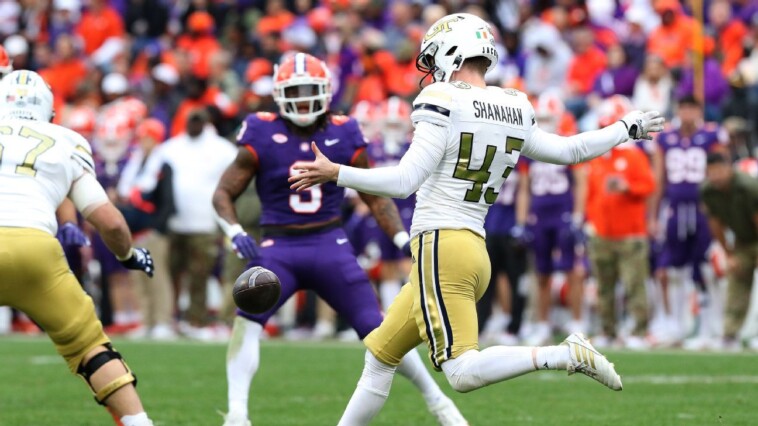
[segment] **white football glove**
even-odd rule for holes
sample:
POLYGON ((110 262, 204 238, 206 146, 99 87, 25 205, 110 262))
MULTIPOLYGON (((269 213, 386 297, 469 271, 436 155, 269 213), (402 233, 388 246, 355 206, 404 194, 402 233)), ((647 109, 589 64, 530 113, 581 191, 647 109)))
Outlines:
POLYGON ((661 113, 657 111, 641 112, 643 111, 634 111, 629 113, 620 120, 627 128, 629 137, 634 140, 645 139, 649 140, 653 138, 649 133, 661 132, 663 129, 663 124, 665 120, 661 113))

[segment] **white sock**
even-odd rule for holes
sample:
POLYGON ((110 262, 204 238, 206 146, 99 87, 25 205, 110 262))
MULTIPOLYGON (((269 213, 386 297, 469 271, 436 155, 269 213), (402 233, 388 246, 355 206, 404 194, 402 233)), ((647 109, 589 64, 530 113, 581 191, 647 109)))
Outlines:
POLYGON ((404 376, 414 384, 420 391, 428 406, 432 406, 445 396, 424 365, 416 349, 414 349, 403 357, 400 364, 397 368, 397 372, 404 376))
POLYGON ((396 367, 391 366, 383 363, 377 359, 368 351, 366 351, 364 369, 356 389, 349 402, 337 426, 358 426, 367 425, 378 414, 388 397, 396 367))
POLYGON ((124 416, 120 419, 124 426, 152 426, 153 424, 151 420, 150 420, 145 412, 141 412, 141 413, 133 415, 128 415, 124 416))
POLYGON ((227 351, 227 360, 228 402, 229 412, 241 417, 247 418, 249 392, 252 379, 258 369, 260 353, 259 340, 264 328, 259 324, 237 315, 234 322, 232 334, 227 351))
POLYGON ((535 348, 531 347, 492 346, 482 351, 470 350, 454 359, 446 361, 442 364, 442 368, 450 384, 458 392, 468 392, 498 382, 514 378, 539 369, 535 366, 547 364, 549 369, 556 369, 565 368, 569 355, 567 347, 556 346, 535 348))
POLYGON ((392 302, 399 293, 401 289, 401 283, 396 280, 383 280, 378 287, 381 304, 384 311, 387 311, 392 302))
POLYGON ((689 307, 689 302, 687 296, 686 288, 684 283, 685 279, 684 272, 681 268, 669 268, 668 290, 670 313, 670 319, 673 323, 678 334, 677 338, 682 337, 686 332, 684 323, 686 311, 689 307))
POLYGON ((12 312, 10 306, 0 306, 0 334, 5 334, 11 331, 12 312))

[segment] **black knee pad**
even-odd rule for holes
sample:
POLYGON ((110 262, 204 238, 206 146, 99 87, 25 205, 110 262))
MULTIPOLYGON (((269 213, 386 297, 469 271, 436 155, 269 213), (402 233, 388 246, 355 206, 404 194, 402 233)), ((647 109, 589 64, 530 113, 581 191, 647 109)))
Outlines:
POLYGON ((93 392, 95 401, 101 405, 106 405, 105 401, 109 396, 122 387, 132 383, 136 388, 137 382, 137 378, 123 360, 121 354, 113 349, 112 345, 109 343, 104 345, 107 350, 97 354, 93 357, 85 364, 81 364, 77 370, 77 374, 82 377, 93 392), (90 382, 91 376, 104 365, 112 360, 120 360, 125 369, 126 373, 116 378, 99 390, 94 389, 90 382))

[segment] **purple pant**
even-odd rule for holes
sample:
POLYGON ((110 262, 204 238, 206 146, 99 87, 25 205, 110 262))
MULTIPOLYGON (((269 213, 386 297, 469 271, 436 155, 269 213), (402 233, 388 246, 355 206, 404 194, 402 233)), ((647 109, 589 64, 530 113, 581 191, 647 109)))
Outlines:
POLYGON ((569 271, 574 267, 575 259, 575 239, 571 231, 570 214, 543 213, 539 215, 534 215, 538 218, 531 226, 532 240, 531 247, 534 255, 536 271, 541 274, 549 274, 555 271, 569 271))
POLYGON ((238 310, 237 314, 265 326, 269 318, 298 290, 313 290, 323 299, 355 329, 361 339, 379 325, 383 319, 376 295, 365 273, 357 263, 352 247, 343 229, 335 229, 320 233, 301 236, 289 236, 266 238, 261 243, 260 257, 250 262, 247 267, 261 266, 270 270, 279 277, 281 284, 281 296, 274 308, 263 314, 251 315, 238 310))
POLYGON ((689 264, 694 267, 693 270, 698 270, 697 266, 706 262, 706 255, 712 239, 709 230, 706 216, 700 211, 696 203, 671 204, 666 211, 666 224, 665 239, 658 267, 682 267, 689 264))
POLYGON ((121 273, 128 272, 128 269, 123 266, 109 250, 99 235, 96 232, 93 236, 92 241, 93 254, 96 260, 100 263, 101 271, 101 276, 106 277, 115 273, 121 273))

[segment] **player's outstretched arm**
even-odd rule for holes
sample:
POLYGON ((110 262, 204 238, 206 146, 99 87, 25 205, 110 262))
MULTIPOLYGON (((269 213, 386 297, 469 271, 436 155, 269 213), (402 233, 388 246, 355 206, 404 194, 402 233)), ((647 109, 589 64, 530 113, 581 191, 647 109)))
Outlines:
MULTIPOLYGON (((389 198, 358 192, 361 199, 370 209, 379 226, 398 248, 409 251, 410 249, 406 247, 410 240, 410 236, 405 229, 395 203, 389 198)), ((355 159, 352 164, 353 167, 365 169, 369 168, 368 157, 364 149, 355 159)))
POLYGON ((217 215, 217 220, 224 233, 232 240, 232 247, 240 258, 251 260, 258 256, 257 247, 254 240, 247 234, 239 223, 236 213, 234 202, 246 189, 255 175, 257 167, 256 159, 246 147, 240 147, 235 159, 224 172, 211 199, 217 215))
POLYGON ((651 133, 659 132, 663 130, 664 119, 658 111, 647 112, 633 111, 617 122, 600 130, 584 132, 570 137, 563 137, 541 130, 537 125, 533 125, 528 134, 522 155, 543 162, 568 165, 583 162, 604 154, 617 145, 628 140, 651 139, 651 133))
POLYGON ((122 265, 129 269, 137 270, 141 270, 152 278, 154 271, 153 261, 149 251, 144 248, 136 248, 132 247, 132 240, 130 231, 125 219, 121 213, 112 203, 108 201, 89 211, 85 216, 87 221, 91 223, 96 229, 107 247, 116 257, 122 265))
POLYGON ((369 169, 357 168, 333 163, 312 143, 312 147, 317 159, 310 163, 301 163, 299 167, 300 173, 289 178, 291 188, 300 191, 321 183, 336 181, 339 186, 352 188, 364 193, 395 198, 406 198, 416 192, 437 167, 444 155, 448 132, 448 128, 422 121, 417 123, 412 144, 397 166, 369 169))

